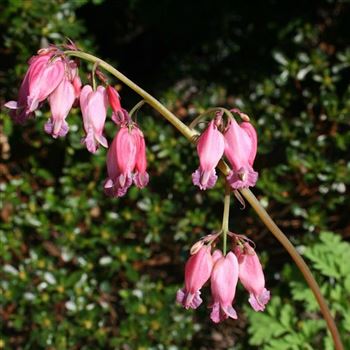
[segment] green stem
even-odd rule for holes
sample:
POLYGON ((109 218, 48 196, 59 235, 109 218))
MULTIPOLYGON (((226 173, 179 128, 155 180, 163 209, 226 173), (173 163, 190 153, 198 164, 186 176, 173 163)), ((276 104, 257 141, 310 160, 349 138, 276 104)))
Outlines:
POLYGON ((156 110, 189 140, 193 143, 194 136, 198 135, 198 132, 192 130, 185 124, 181 121, 161 103, 151 95, 144 90, 133 82, 120 72, 106 62, 92 55, 79 51, 71 51, 69 50, 64 53, 69 56, 73 56, 84 59, 91 62, 99 62, 99 67, 104 69, 113 75, 128 86, 138 94, 151 106, 156 110))
POLYGON ((130 111, 129 113, 130 117, 131 119, 133 115, 133 114, 145 104, 147 102, 144 100, 142 100, 136 104, 130 111))
MULTIPOLYGON (((248 189, 239 190, 242 194, 252 206, 260 218, 271 232, 285 248, 292 258, 302 273, 311 290, 312 290, 318 303, 329 330, 333 338, 334 345, 336 350, 344 350, 338 331, 326 302, 323 297, 319 287, 306 263, 289 240, 278 227, 264 209, 252 192, 248 189)), ((198 132, 192 130, 183 123, 171 112, 168 109, 152 96, 133 82, 120 72, 107 63, 92 55, 78 51, 66 51, 64 54, 81 58, 93 62, 98 62, 100 67, 106 70, 128 86, 138 94, 150 105, 166 119, 184 136, 193 143, 198 132)), ((228 175, 230 169, 224 161, 220 161, 218 167, 224 175, 228 175)))
POLYGON ((225 257, 227 250, 227 234, 229 230, 229 219, 230 201, 230 197, 231 191, 228 183, 225 180, 225 189, 224 204, 223 219, 222 223, 223 243, 223 254, 225 257))
POLYGON ((95 62, 93 66, 92 73, 92 80, 93 90, 96 91, 96 79, 95 75, 96 73, 96 69, 98 65, 98 62, 95 62))

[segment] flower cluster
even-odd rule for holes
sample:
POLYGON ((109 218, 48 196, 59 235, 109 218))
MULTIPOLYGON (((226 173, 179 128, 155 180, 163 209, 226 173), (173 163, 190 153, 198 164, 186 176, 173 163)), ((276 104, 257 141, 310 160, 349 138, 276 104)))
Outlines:
MULTIPOLYGON (((112 110, 112 119, 118 128, 117 132, 107 153, 107 164, 108 178, 105 182, 104 187, 106 193, 111 196, 123 196, 133 181, 137 187, 142 188, 147 185, 149 177, 146 171, 147 165, 145 140, 142 132, 126 111, 121 106, 119 94, 113 87, 107 84, 106 79, 102 78, 103 85, 96 86, 87 84, 83 86, 78 73, 78 62, 67 58, 61 50, 55 46, 39 50, 37 55, 33 56, 28 62, 29 66, 24 78, 20 87, 17 101, 9 101, 4 106, 11 109, 10 113, 15 122, 22 123, 34 115, 35 111, 43 105, 47 99, 52 114, 43 129, 54 138, 67 136, 69 129, 66 119, 72 107, 79 104, 81 109, 85 136, 82 140, 89 152, 95 153, 100 145, 108 149, 108 142, 103 133, 109 106, 112 110)), ((100 78, 103 73, 99 73, 100 78)))
MULTIPOLYGON (((108 176, 104 183, 104 190, 107 195, 117 197, 124 196, 133 182, 139 189, 148 185, 149 177, 147 170, 146 145, 143 133, 126 110, 122 108, 118 92, 108 82, 96 63, 91 76, 92 83, 83 85, 78 70, 79 62, 66 56, 62 50, 55 46, 40 50, 30 59, 28 69, 20 87, 17 101, 10 101, 5 104, 14 120, 20 123, 35 115, 35 111, 47 101, 50 107, 51 115, 44 127, 45 131, 54 138, 67 136, 69 126, 66 120, 72 107, 80 106, 85 134, 82 140, 89 152, 95 153, 100 145, 108 149, 107 156, 107 170, 108 176), (115 136, 110 146, 104 134, 104 129, 109 107, 112 111, 111 118, 117 129, 115 136), (102 83, 96 86, 96 76, 102 83)), ((217 323, 229 317, 236 319, 237 315, 232 305, 235 295, 238 278, 250 294, 249 301, 255 311, 263 311, 270 297, 270 293, 266 290, 264 277, 261 265, 255 251, 244 237, 228 232, 223 226, 223 230, 219 233, 207 236, 195 244, 191 250, 191 256, 185 266, 185 287, 177 292, 177 301, 187 308, 196 308, 201 304, 200 289, 210 279, 213 300, 211 304, 211 319, 217 323), (212 252, 212 247, 221 233, 225 232, 224 245, 224 253, 217 249, 212 252), (226 233, 234 239, 233 249, 226 254, 226 233)), ((259 174, 252 169, 257 150, 257 133, 249 121, 249 117, 236 109, 229 111, 219 108, 214 119, 210 121, 206 129, 198 138, 197 149, 199 157, 199 167, 192 175, 193 183, 203 190, 213 187, 217 180, 216 167, 224 155, 232 167, 226 179, 230 187, 235 190, 255 185, 259 174), (231 112, 238 114, 243 120, 239 125, 231 112), (227 117, 225 124, 223 119, 224 110, 227 117)), ((228 217, 229 202, 225 201, 224 218, 228 217)), ((73 43, 67 47, 72 50, 77 50, 73 43)))
POLYGON ((249 303, 255 311, 263 311, 270 298, 270 293, 265 287, 265 279, 259 259, 253 248, 245 241, 238 238, 238 235, 231 234, 237 243, 233 251, 228 252, 226 256, 218 249, 211 253, 212 247, 212 243, 218 235, 210 235, 196 244, 192 250, 193 255, 188 260, 185 267, 185 287, 177 292, 176 298, 178 303, 182 304, 186 309, 190 308, 195 309, 202 303, 200 288, 210 279, 212 299, 211 307, 211 320, 216 323, 220 322, 228 318, 237 319, 237 314, 232 305, 235 296, 238 279, 249 293, 249 303))
POLYGON ((232 189, 238 189, 253 186, 255 185, 259 174, 253 169, 253 165, 257 151, 257 135, 255 130, 246 115, 237 110, 233 110, 243 116, 244 120, 240 125, 233 117, 229 117, 227 125, 223 127, 221 115, 211 121, 206 129, 198 139, 197 150, 199 158, 200 166, 192 175, 193 184, 198 186, 202 190, 213 187, 216 183, 217 177, 215 169, 221 158, 225 156, 231 165, 232 169, 228 175, 227 180, 232 189), (223 133, 218 129, 223 128, 223 133))

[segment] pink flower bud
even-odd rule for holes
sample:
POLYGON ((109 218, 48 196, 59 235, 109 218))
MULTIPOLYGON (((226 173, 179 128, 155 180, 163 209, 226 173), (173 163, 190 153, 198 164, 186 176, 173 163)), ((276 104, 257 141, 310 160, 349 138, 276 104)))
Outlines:
POLYGON ((127 118, 127 113, 125 114, 120 102, 120 97, 118 93, 112 86, 108 85, 106 89, 109 103, 113 111, 112 115, 112 119, 116 124, 121 125, 119 124, 124 124, 130 120, 127 118))
POLYGON ((74 89, 75 97, 78 101, 80 96, 81 91, 82 83, 80 78, 79 75, 77 75, 73 78, 72 82, 74 89))
POLYGON ((199 138, 197 146, 197 150, 200 162, 200 166, 192 175, 193 184, 198 186, 202 190, 213 187, 217 180, 217 176, 215 170, 215 168, 220 160, 224 152, 225 146, 224 138, 220 131, 217 128, 215 124, 215 120, 212 120, 207 128, 199 138))
POLYGON ((231 118, 230 119, 228 127, 224 135, 225 139, 225 154, 233 169, 227 177, 227 179, 233 189, 237 189, 252 186, 254 186, 258 177, 258 173, 253 170, 253 164, 257 151, 257 136, 254 127, 248 122, 244 122, 239 125, 235 119, 231 118))
POLYGON ((202 303, 202 299, 200 297, 200 290, 209 278, 211 273, 213 264, 212 259, 210 252, 210 246, 203 246, 198 252, 190 257, 187 262, 185 268, 185 288, 178 290, 176 298, 177 302, 183 305, 186 309, 190 308, 195 309, 202 303))
POLYGON ((98 86, 95 92, 90 85, 85 85, 81 91, 80 98, 80 104, 82 112, 83 118, 84 127, 86 134, 84 141, 88 150, 92 153, 95 153, 99 144, 107 148, 108 144, 106 138, 102 135, 103 131, 108 107, 106 94, 104 86, 98 86))
POLYGON ((134 178, 134 182, 137 187, 142 188, 148 184, 149 180, 149 176, 147 172, 146 173, 147 166, 146 151, 146 147, 143 133, 138 127, 134 126, 132 132, 135 138, 136 146, 135 172, 134 178))
POLYGON ((218 323, 230 317, 237 320, 237 315, 232 305, 234 299, 238 277, 238 262, 236 257, 231 251, 224 257, 220 251, 216 251, 213 255, 215 262, 211 275, 211 290, 213 298, 213 302, 211 306, 212 310, 210 318, 213 322, 218 323))
POLYGON ((250 293, 249 302, 255 311, 263 311, 266 305, 270 298, 270 293, 265 287, 265 281, 263 271, 258 257, 254 250, 250 247, 248 243, 244 243, 246 244, 243 252, 241 248, 237 247, 235 252, 238 258, 239 268, 239 278, 246 290, 250 293))
POLYGON ((49 97, 49 101, 51 112, 51 117, 45 125, 45 131, 50 134, 55 138, 59 136, 62 137, 66 135, 69 129, 67 122, 65 120, 69 112, 73 105, 75 98, 75 93, 74 88, 71 82, 66 77, 62 81, 54 91, 49 97))
POLYGON ((66 75, 69 80, 72 84, 74 88, 75 97, 76 101, 75 100, 74 105, 77 103, 75 102, 79 103, 80 94, 82 86, 82 83, 80 78, 79 75, 77 63, 71 59, 66 66, 66 75))

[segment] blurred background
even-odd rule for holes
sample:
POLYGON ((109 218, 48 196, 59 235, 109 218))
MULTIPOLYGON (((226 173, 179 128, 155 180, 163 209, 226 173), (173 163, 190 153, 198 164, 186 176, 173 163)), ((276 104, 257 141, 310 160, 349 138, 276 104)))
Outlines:
MULTIPOLYGON (((112 199, 105 196, 102 187, 106 174, 105 164, 106 150, 100 149, 96 155, 89 154, 80 142, 83 132, 80 111, 76 109, 69 115, 70 132, 65 139, 54 140, 42 130, 49 113, 46 105, 24 126, 13 125, 5 109, 1 109, 0 125, 1 173, 0 194, 1 328, 0 349, 105 349, 203 349, 262 349, 266 350, 303 349, 334 349, 313 296, 285 251, 259 221, 248 205, 244 211, 236 200, 232 205, 230 230, 249 236, 255 242, 273 298, 264 313, 254 313, 249 307, 247 293, 239 286, 234 304, 240 318, 215 325, 209 320, 209 288, 204 288, 204 304, 195 311, 186 310, 175 304, 176 290, 183 285, 183 270, 190 246, 201 237, 220 228, 223 197, 222 180, 212 191, 201 192, 191 184, 191 175, 198 163, 195 149, 156 113, 146 106, 138 115, 138 121, 146 136, 151 181, 145 190, 131 188, 124 198, 112 199)), ((350 7, 349 1, 283 1, 267 0, 263 2, 236 1, 132 0, 2 0, 0 4, 0 104, 16 98, 19 85, 26 70, 26 62, 40 47, 52 43, 62 43, 68 36, 82 49, 97 55, 112 64, 159 99, 186 123, 207 108, 215 106, 238 107, 250 116, 259 134, 259 148, 255 167, 261 177, 254 191, 276 222, 298 248, 314 273, 332 310, 346 347, 350 349, 350 247, 349 196, 350 174, 350 7)), ((119 84, 123 107, 129 109, 140 100, 131 90, 119 84)), ((116 131, 110 119, 106 122, 106 134, 110 140, 116 131)), ((81 71, 84 82, 90 67, 83 62, 81 71)))

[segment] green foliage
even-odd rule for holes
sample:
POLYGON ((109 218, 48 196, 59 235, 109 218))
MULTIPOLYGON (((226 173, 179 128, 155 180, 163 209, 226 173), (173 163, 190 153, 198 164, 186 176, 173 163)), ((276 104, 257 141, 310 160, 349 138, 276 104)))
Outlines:
MULTIPOLYGON (((311 291, 303 280, 288 265, 283 272, 281 280, 284 286, 279 289, 287 288, 290 292, 282 297, 274 295, 265 313, 256 313, 247 309, 247 313, 250 323, 248 330, 250 334, 250 344, 264 350, 272 350, 283 349, 287 350, 300 349, 333 349, 331 336, 326 330, 326 325, 320 314, 318 305, 311 291)), ((350 328, 349 318, 350 310, 350 302, 348 296, 350 277, 350 265, 348 264, 350 244, 342 241, 338 235, 328 232, 322 232, 318 241, 302 249, 304 255, 314 270, 324 296, 329 305, 346 348, 350 347, 350 338, 349 334, 350 328)))

